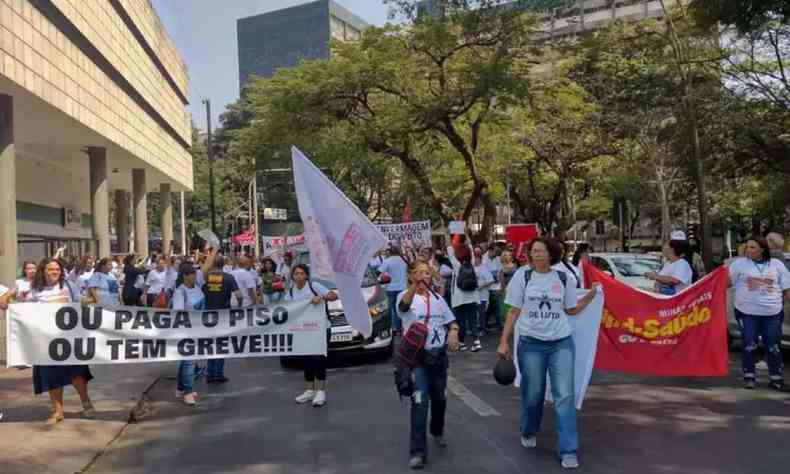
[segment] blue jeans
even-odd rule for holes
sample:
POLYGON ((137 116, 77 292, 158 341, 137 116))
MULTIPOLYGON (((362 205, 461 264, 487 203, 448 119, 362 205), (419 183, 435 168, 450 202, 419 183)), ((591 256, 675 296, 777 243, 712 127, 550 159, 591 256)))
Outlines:
POLYGON ((479 336, 479 332, 477 329, 477 323, 479 315, 478 310, 478 304, 474 303, 467 303, 453 308, 452 310, 460 327, 459 332, 459 342, 464 344, 467 333, 473 337, 479 336))
POLYGON ((432 436, 443 436, 447 400, 446 393, 448 366, 446 354, 444 354, 439 365, 431 366, 420 365, 414 369, 415 383, 415 391, 412 397, 411 416, 410 449, 410 455, 415 456, 419 455, 427 458, 427 444, 428 416, 429 408, 431 413, 430 432, 432 436))
POLYGON ((782 354, 780 345, 782 313, 772 316, 759 316, 744 314, 736 309, 735 313, 737 322, 743 338, 742 369, 744 379, 755 380, 755 353, 758 347, 758 337, 762 336, 764 346, 766 350, 766 359, 769 369, 769 378, 773 381, 779 381, 783 379, 782 370, 782 354))
POLYGON ((578 437, 575 402, 574 379, 575 347, 572 336, 554 341, 544 341, 524 336, 520 336, 517 352, 520 371, 522 375, 521 388, 522 407, 521 420, 521 432, 524 437, 535 436, 539 430, 542 418, 546 388, 546 378, 547 372, 550 380, 555 409, 556 426, 558 438, 557 450, 559 455, 576 454, 578 450, 578 437))
POLYGON ((400 293, 400 291, 387 291, 388 302, 391 324, 391 330, 395 330, 400 331, 402 327, 402 322, 397 312, 397 297, 400 293))
POLYGON ((224 367, 225 359, 209 359, 207 363, 207 379, 210 380, 219 378, 224 377, 224 367))
POLYGON ((194 392, 193 386, 195 371, 195 361, 191 360, 184 360, 179 363, 177 378, 177 390, 188 393, 194 392))

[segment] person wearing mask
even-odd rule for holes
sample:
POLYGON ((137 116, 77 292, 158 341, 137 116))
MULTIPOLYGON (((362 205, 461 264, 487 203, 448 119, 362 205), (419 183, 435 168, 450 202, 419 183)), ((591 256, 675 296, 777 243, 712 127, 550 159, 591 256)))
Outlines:
POLYGON ((667 242, 663 248, 663 255, 666 262, 660 272, 647 272, 644 277, 655 281, 655 292, 666 295, 673 295, 678 293, 691 285, 694 278, 694 272, 691 264, 686 257, 689 250, 687 241, 678 239, 674 239, 667 242))
POLYGON ((37 270, 37 264, 32 261, 24 261, 22 267, 22 274, 20 278, 15 281, 15 289, 17 293, 17 299, 23 300, 31 289, 37 270))
POLYGON ((533 240, 527 245, 527 251, 530 256, 531 269, 523 268, 516 272, 507 288, 506 304, 511 306, 497 352, 500 357, 510 359, 512 355, 510 345, 514 327, 518 324, 517 361, 522 376, 521 389, 521 445, 531 450, 537 446, 536 436, 542 422, 547 374, 550 382, 554 404, 558 440, 557 451, 563 468, 575 468, 579 467, 578 454, 578 443, 574 383, 575 347, 568 318, 582 312, 593 299, 600 285, 596 282, 593 287, 581 300, 577 300, 577 291, 561 273, 551 267, 559 263, 561 249, 549 239, 540 237, 533 240))
POLYGON ((585 285, 584 280, 584 276, 583 272, 584 264, 588 264, 590 255, 592 251, 591 245, 586 243, 582 243, 578 245, 578 246, 573 256, 571 263, 576 270, 582 287, 586 286, 585 285))
MULTIPOLYGON (((176 288, 173 293, 172 304, 173 310, 180 311, 200 310, 204 309, 205 303, 205 296, 202 290, 197 284, 197 273, 193 264, 189 263, 183 263, 180 269, 176 288)), ((195 360, 184 360, 179 362, 177 377, 177 390, 176 397, 182 399, 185 404, 192 406, 196 404, 197 393, 194 391, 193 386, 195 378, 196 364, 195 360)))
POLYGON ((470 350, 475 353, 482 349, 480 338, 485 335, 487 328, 487 314, 489 294, 489 288, 493 285, 494 281, 489 268, 483 261, 483 255, 481 247, 475 247, 473 263, 475 271, 477 275, 478 293, 479 303, 476 323, 477 335, 470 350))
MULTIPOLYGON (((303 404, 311 402, 314 407, 320 407, 326 404, 326 380, 328 359, 326 355, 314 355, 301 357, 304 368, 304 376, 306 384, 306 388, 304 392, 295 398, 296 403, 303 404)), ((336 293, 328 289, 319 283, 310 280, 309 269, 305 264, 299 264, 292 268, 290 288, 285 292, 285 301, 296 301, 309 299, 313 305, 325 305, 327 301, 334 301, 338 298, 336 293)), ((326 325, 327 341, 329 340, 331 328, 327 317, 326 325)))
MULTIPOLYGON (((216 254, 215 250, 211 248, 203 268, 205 283, 201 289, 205 297, 205 310, 225 310, 231 308, 231 303, 233 296, 238 301, 243 301, 243 296, 239 290, 235 278, 230 274, 223 271, 224 259, 216 254)), ((224 374, 224 358, 214 358, 207 361, 207 383, 215 383, 220 384, 230 381, 224 374)))
POLYGON ((129 254, 124 259, 123 264, 124 280, 122 292, 122 303, 127 306, 133 306, 144 305, 141 299, 145 282, 145 278, 147 270, 140 265, 136 265, 136 258, 134 254, 129 254))
MULTIPOLYGON (((33 378, 34 394, 40 394, 48 391, 52 405, 52 413, 45 423, 50 426, 58 424, 65 418, 63 402, 63 387, 70 385, 74 386, 80 397, 83 409, 81 413, 84 418, 91 418, 96 414, 88 393, 88 383, 93 377, 87 365, 55 365, 51 366, 33 366, 33 378)), ((37 272, 30 290, 22 302, 54 303, 64 304, 73 303, 81 303, 79 289, 65 279, 65 273, 59 260, 51 258, 42 261, 37 268, 37 272)), ((17 296, 13 290, 4 295, 0 301, 0 309, 6 309, 9 302, 17 296)))
POLYGON ((790 299, 790 273, 782 261, 771 257, 767 241, 763 237, 755 236, 746 241, 746 257, 736 259, 729 267, 730 284, 734 289, 735 296, 734 300, 735 316, 743 337, 742 368, 745 388, 754 390, 756 383, 755 356, 758 346, 758 336, 762 337, 767 352, 766 356, 769 372, 770 386, 778 390, 785 390, 782 372, 781 331, 781 324, 783 312, 783 303, 790 299))
POLYGON ((91 304, 100 305, 110 307, 116 307, 120 305, 119 286, 117 281, 111 271, 111 259, 107 258, 102 258, 97 262, 95 270, 88 282, 87 287, 87 295, 85 299, 91 304))
POLYGON ((389 255, 379 267, 379 271, 383 274, 386 273, 390 278, 390 282, 386 285, 391 325, 394 334, 401 334, 401 321, 397 314, 396 302, 398 294, 406 289, 407 275, 408 271, 406 261, 401 254, 401 249, 395 245, 389 248, 389 255))
POLYGON ((165 292, 169 289, 168 285, 169 281, 168 276, 168 261, 166 257, 162 256, 155 260, 156 266, 148 272, 142 294, 143 303, 148 307, 152 307, 160 293, 165 292))
POLYGON ((429 410, 431 415, 430 432, 439 448, 447 446, 444 436, 445 417, 447 402, 446 392, 449 364, 446 350, 455 351, 459 349, 458 334, 459 328, 454 315, 445 301, 430 289, 431 281, 430 269, 424 262, 416 262, 409 271, 409 287, 399 294, 397 302, 398 316, 402 319, 405 330, 418 321, 427 325, 429 335, 425 343, 421 360, 414 369, 415 392, 412 396, 411 416, 410 451, 409 467, 413 469, 422 468, 426 462, 428 453, 427 439, 429 410))
POLYGON ((492 243, 488 248, 484 257, 484 263, 487 267, 494 281, 489 288, 489 294, 486 320, 494 319, 494 327, 501 331, 503 327, 502 322, 499 316, 501 311, 501 297, 502 287, 499 281, 499 274, 502 268, 501 257, 496 246, 492 243))
POLYGON ((479 340, 479 336, 476 323, 478 314, 479 297, 477 275, 472 262, 471 248, 466 244, 459 244, 448 248, 448 256, 452 264, 453 270, 451 290, 451 306, 460 327, 459 333, 460 351, 467 351, 466 338, 467 334, 479 340))

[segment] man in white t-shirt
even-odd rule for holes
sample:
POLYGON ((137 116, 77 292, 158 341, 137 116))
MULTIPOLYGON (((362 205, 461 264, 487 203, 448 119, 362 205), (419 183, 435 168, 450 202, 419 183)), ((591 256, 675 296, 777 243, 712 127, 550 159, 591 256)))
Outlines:
POLYGON ((238 267, 230 273, 235 278, 239 290, 242 294, 242 301, 241 306, 249 306, 257 303, 257 286, 255 278, 250 272, 251 266, 251 261, 245 256, 243 256, 238 259, 238 267))
POLYGON ((487 319, 494 319, 496 328, 500 330, 504 327, 500 315, 501 314, 500 305, 501 285, 499 281, 499 274, 502 268, 502 265, 498 250, 492 242, 489 246, 484 257, 484 262, 491 274, 494 282, 489 288, 489 295, 487 309, 487 319))
POLYGON ((390 277, 390 281, 386 286, 386 290, 388 298, 391 326, 394 331, 401 331, 402 322, 397 313, 396 304, 398 294, 407 288, 408 268, 405 259, 402 257, 400 249, 396 247, 392 247, 389 251, 389 255, 377 269, 383 274, 385 273, 390 277))

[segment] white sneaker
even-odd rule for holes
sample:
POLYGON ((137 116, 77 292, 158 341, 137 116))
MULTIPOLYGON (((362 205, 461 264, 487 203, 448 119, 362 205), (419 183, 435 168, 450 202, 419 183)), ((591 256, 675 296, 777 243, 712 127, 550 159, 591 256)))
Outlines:
POLYGON ((762 361, 757 362, 755 366, 757 370, 766 371, 769 369, 768 366, 767 362, 764 360, 760 360, 762 361))
POLYGON ((566 469, 575 469, 579 467, 578 457, 574 454, 566 454, 562 455, 561 462, 562 467, 566 469))
POLYGON ((535 436, 532 436, 526 437, 522 435, 521 438, 521 443, 523 447, 528 449, 532 449, 536 448, 537 444, 537 440, 535 436))
POLYGON ((326 395, 325 391, 321 390, 320 390, 315 393, 315 396, 312 403, 314 407, 320 407, 326 404, 326 395))
POLYGON ((189 393, 188 393, 183 396, 183 400, 186 405, 188 405, 192 406, 196 404, 196 399, 197 393, 193 392, 189 393))
POLYGON ((477 352, 481 350, 482 350, 482 345, 480 341, 481 340, 475 340, 471 348, 471 352, 477 352))
POLYGON ((313 390, 306 390, 305 392, 295 398, 296 403, 301 404, 307 403, 313 401, 317 393, 313 390))

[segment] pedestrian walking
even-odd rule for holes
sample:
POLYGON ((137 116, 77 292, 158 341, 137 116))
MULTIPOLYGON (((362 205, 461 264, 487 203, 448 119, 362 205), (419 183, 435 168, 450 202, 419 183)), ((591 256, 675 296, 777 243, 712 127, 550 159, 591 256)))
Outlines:
POLYGON ((664 244, 663 251, 663 255, 667 263, 663 267, 660 272, 646 272, 645 277, 655 281, 655 289, 657 293, 668 295, 674 295, 691 285, 695 278, 694 271, 691 264, 690 259, 688 242, 680 239, 673 239, 664 244))
POLYGON ((578 271, 568 260, 568 247, 566 243, 559 239, 555 239, 555 244, 560 248, 561 252, 560 262, 552 267, 553 269, 565 272, 568 276, 570 285, 575 288, 581 288, 582 284, 578 271))
POLYGON ((141 301, 147 270, 137 262, 135 254, 130 254, 125 257, 123 262, 124 282, 122 292, 122 301, 124 305, 133 306, 143 305, 145 304, 141 301))
POLYGON ((577 247, 573 255, 571 263, 579 276, 581 287, 586 287, 584 279, 584 264, 589 263, 589 258, 593 248, 587 243, 580 243, 577 247))
POLYGON ((231 273, 235 279, 239 290, 242 296, 237 305, 244 307, 253 305, 258 303, 257 290, 257 281, 256 276, 250 271, 252 267, 252 262, 247 256, 240 256, 237 261, 237 267, 231 273))
POLYGON ((111 272, 112 268, 110 258, 102 258, 97 263, 94 272, 88 281, 87 286, 87 294, 85 301, 90 304, 95 304, 110 307, 116 307, 120 305, 119 285, 115 277, 111 272))
POLYGON ((148 272, 142 294, 143 303, 148 307, 153 307, 159 297, 161 302, 163 292, 166 299, 166 291, 168 288, 169 279, 168 278, 168 261, 166 257, 160 256, 155 261, 155 267, 148 272))
POLYGON ((488 306, 486 313, 486 329, 488 329, 490 320, 493 319, 493 325, 491 327, 501 331, 503 327, 502 320, 500 317, 502 301, 502 286, 499 279, 499 275, 502 268, 501 256, 497 246, 491 243, 487 249, 484 259, 484 263, 491 275, 493 282, 489 288, 488 306))
POLYGON ((261 291, 263 299, 263 303, 269 304, 279 300, 274 298, 275 292, 275 278, 278 278, 275 273, 276 265, 272 259, 268 257, 264 257, 261 262, 260 276, 261 286, 261 291))
POLYGON ((742 367, 745 388, 754 389, 756 385, 755 356, 758 346, 758 337, 762 337, 767 352, 766 357, 769 373, 770 386, 778 390, 785 390, 782 371, 781 334, 781 325, 783 314, 783 300, 790 300, 790 272, 780 260, 771 257, 768 243, 763 237, 754 236, 746 242, 746 257, 736 259, 729 267, 730 282, 735 292, 734 304, 736 320, 743 338, 742 367))
POLYGON ((472 263, 471 248, 465 244, 460 244, 456 248, 448 247, 448 256, 452 264, 453 270, 451 290, 451 306, 460 328, 459 333, 460 351, 467 351, 466 338, 467 334, 475 338, 479 343, 479 335, 477 329, 478 307, 479 302, 478 281, 477 273, 472 263))
MULTIPOLYGON (((86 418, 91 418, 96 414, 88 393, 88 383, 93 377, 87 365, 34 365, 33 370, 33 385, 35 394, 48 392, 52 405, 52 413, 46 421, 47 425, 51 426, 61 422, 65 418, 63 398, 63 388, 71 384, 78 393, 81 400, 83 409, 81 415, 86 418)), ((43 259, 39 265, 32 285, 23 302, 58 303, 62 304, 75 303, 80 303, 79 289, 73 284, 65 279, 65 273, 60 261, 53 258, 43 259)), ((0 300, 0 309, 7 309, 7 304, 17 296, 15 291, 9 291, 0 300)))
POLYGON ((477 275, 478 293, 479 302, 476 323, 477 335, 471 347, 471 352, 477 352, 483 349, 480 338, 486 334, 487 328, 487 314, 489 295, 489 288, 494 284, 494 279, 489 268, 483 261, 483 253, 481 247, 475 247, 473 262, 474 268, 477 275))
POLYGON ((425 263, 419 262, 412 266, 409 275, 409 287, 399 295, 397 302, 398 315, 406 331, 417 321, 428 326, 428 336, 418 364, 413 370, 415 390, 412 396, 410 440, 410 455, 409 466, 413 469, 422 468, 427 461, 428 453, 427 437, 428 429, 428 415, 430 410, 430 432, 438 446, 443 448, 447 446, 444 435, 445 419, 447 400, 446 392, 449 363, 446 350, 457 351, 459 348, 458 335, 459 328, 454 315, 445 301, 430 289, 431 281, 430 269, 425 263))
POLYGON ((524 268, 515 273, 507 289, 506 303, 512 307, 499 343, 498 356, 509 359, 512 355, 510 345, 514 327, 518 327, 518 340, 516 350, 517 362, 522 375, 521 390, 521 444, 526 448, 536 448, 536 436, 542 421, 547 374, 550 381, 556 417, 556 428, 558 437, 557 452, 563 468, 578 468, 578 436, 574 385, 575 347, 568 317, 581 313, 592 300, 600 284, 595 282, 592 289, 578 301, 575 287, 569 284, 564 274, 550 267, 559 263, 561 249, 548 238, 536 238, 527 245, 532 268, 524 268))
POLYGON ((17 293, 17 298, 23 301, 27 294, 31 289, 35 276, 37 268, 37 264, 32 261, 24 261, 22 267, 22 274, 20 278, 15 281, 15 289, 17 293))
POLYGON ((401 331, 401 321, 397 314, 396 302, 398 294, 406 289, 408 269, 406 259, 402 256, 400 247, 395 246, 391 246, 388 251, 389 255, 378 268, 382 274, 386 273, 390 278, 390 282, 386 286, 391 325, 394 334, 399 334, 401 331))
MULTIPOLYGON (((197 273, 193 264, 189 263, 183 263, 180 269, 176 284, 177 284, 173 294, 172 305, 173 310, 202 310, 205 306, 205 296, 202 290, 197 284, 197 273)), ((196 361, 192 360, 181 360, 179 364, 177 375, 177 388, 176 397, 183 400, 184 403, 191 406, 196 404, 197 394, 194 390, 193 386, 195 378, 196 368, 196 361)))
POLYGON ((93 257, 89 255, 85 255, 80 260, 74 271, 74 280, 78 287, 81 296, 85 296, 87 292, 87 283, 94 271, 95 267, 95 261, 93 257))
MULTIPOLYGON (((312 355, 300 357, 304 370, 304 376, 306 384, 305 391, 295 398, 296 403, 303 404, 311 402, 314 407, 322 407, 326 402, 326 380, 328 359, 326 355, 312 355)), ((323 304, 325 309, 326 302, 338 300, 337 294, 319 283, 310 280, 309 268, 303 264, 299 264, 293 267, 291 274, 291 286, 286 292, 285 301, 296 301, 309 299, 314 306, 323 304)), ((327 325, 326 334, 328 344, 331 332, 331 327, 327 316, 327 325)))
MULTIPOLYGON (((216 250, 211 248, 203 268, 205 283, 202 288, 205 298, 205 310, 221 310, 230 309, 232 298, 236 297, 237 301, 243 301, 243 297, 237 286, 235 278, 230 274, 223 271, 225 264, 223 257, 216 254, 216 250)), ((207 383, 225 383, 229 381, 224 372, 224 358, 212 358, 207 361, 207 383)))

